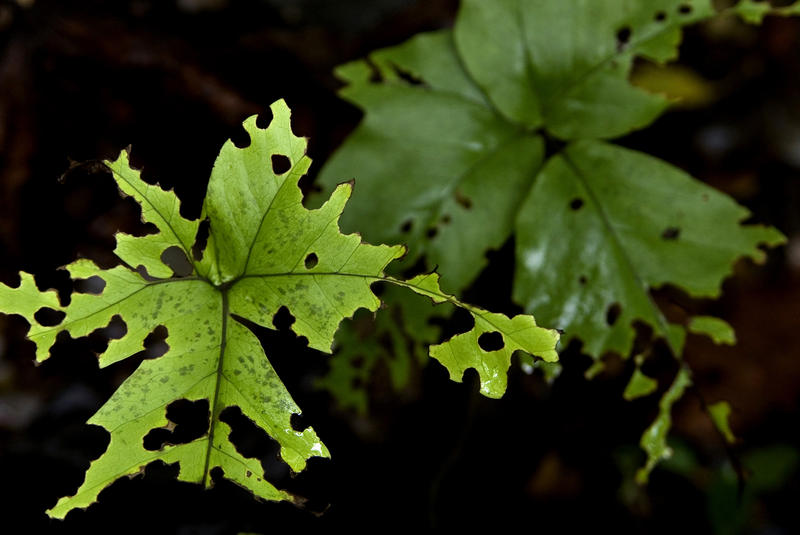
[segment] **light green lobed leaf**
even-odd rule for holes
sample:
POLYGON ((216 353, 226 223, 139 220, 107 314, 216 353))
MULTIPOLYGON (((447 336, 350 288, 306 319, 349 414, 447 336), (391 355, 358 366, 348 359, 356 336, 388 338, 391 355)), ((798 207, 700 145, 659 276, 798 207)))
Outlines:
POLYGON ((199 221, 186 220, 180 214, 180 201, 172 191, 164 191, 159 186, 146 183, 140 177, 140 171, 130 167, 128 151, 122 151, 116 160, 106 162, 121 192, 133 198, 141 208, 142 221, 153 224, 158 228, 158 233, 142 236, 132 236, 121 232, 116 235, 117 245, 114 252, 121 259, 133 267, 144 266, 151 277, 166 278, 172 276, 173 272, 161 259, 165 250, 173 246, 179 247, 188 259, 192 257, 192 248, 198 231, 199 221))
POLYGON ((640 445, 647 455, 646 465, 637 471, 636 480, 641 484, 646 483, 653 468, 662 460, 667 459, 672 455, 672 451, 667 444, 667 438, 672 422, 671 412, 673 406, 683 395, 685 391, 692 383, 690 370, 682 365, 674 380, 659 402, 659 412, 657 417, 644 433, 641 438, 640 445))
POLYGON ((42 308, 50 308, 55 309, 59 308, 59 301, 56 292, 52 291, 42 292, 38 290, 33 276, 21 271, 19 287, 11 288, 0 283, 0 313, 21 315, 32 325, 37 325, 33 315, 42 308))
POLYGON ((196 322, 212 316, 213 301, 216 294, 205 282, 194 278, 147 280, 137 273, 123 266, 102 270, 89 260, 81 259, 65 267, 73 279, 80 280, 98 276, 105 284, 101 294, 74 293, 69 305, 62 310, 67 314, 57 327, 44 327, 33 322, 28 336, 37 346, 37 360, 41 362, 49 358, 49 351, 59 333, 67 332, 74 338, 82 337, 108 325, 114 316, 120 316, 128 329, 122 338, 110 340, 107 348, 99 357, 99 364, 103 367, 124 359, 144 349, 144 339, 159 325, 165 326, 170 334, 170 345, 173 339, 182 339, 194 332, 196 322))
MULTIPOLYGON (((310 457, 330 457, 312 428, 297 432, 291 425, 291 415, 301 413, 273 369, 256 336, 236 318, 244 318, 269 328, 280 307, 286 307, 296 319, 291 328, 314 348, 329 352, 339 323, 360 308, 375 312, 381 304, 369 285, 382 281, 411 289, 439 301, 448 301, 476 313, 476 324, 498 316, 462 304, 429 282, 423 285, 384 276, 386 266, 405 252, 402 246, 373 246, 362 242, 361 236, 341 234, 337 223, 352 189, 351 184, 341 184, 318 210, 305 209, 297 182, 311 163, 305 154, 306 141, 292 134, 289 109, 282 100, 272 104, 273 121, 263 130, 252 116, 243 123, 252 143, 241 150, 228 141, 222 148, 211 177, 203 211, 210 224, 210 234, 200 262, 191 255, 199 222, 182 219, 175 194, 142 182, 137 171, 130 169, 126 153, 109 165, 121 190, 141 204, 143 220, 153 223, 160 231, 143 237, 119 236, 117 252, 126 264, 105 271, 86 259, 66 266, 73 280, 97 278, 104 282, 100 293, 74 293, 67 307, 60 307, 54 292, 38 292, 31 275, 22 274, 19 288, 0 287, 0 312, 22 314, 32 325, 28 336, 37 344, 37 360, 45 361, 60 332, 79 338, 104 327, 117 315, 127 327, 123 337, 111 340, 99 359, 101 367, 117 362, 143 350, 145 338, 158 326, 166 327, 168 351, 157 359, 145 360, 89 422, 109 430, 111 437, 106 453, 91 463, 82 485, 74 495, 62 498, 47 514, 61 519, 73 508, 84 508, 95 502, 100 492, 120 477, 135 475, 153 461, 179 464, 179 479, 212 486, 211 472, 217 467, 229 479, 267 500, 290 500, 294 498, 265 480, 260 460, 243 457, 229 439, 231 429, 219 417, 227 408, 236 407, 280 444, 280 458, 295 472, 303 470, 310 457), (168 407, 177 400, 204 401, 209 405, 208 432, 187 444, 166 444, 158 450, 146 450, 142 439, 153 429, 174 427, 168 419, 168 407), (160 258, 168 248, 183 249, 193 273, 184 277, 154 278, 153 274, 172 275, 160 258), (64 310, 65 316, 57 327, 39 325, 33 316, 41 306, 64 310), (290 170, 278 174, 271 162, 276 155, 289 159, 290 170), (127 266, 146 266, 147 277, 127 266)), ((524 346, 553 361, 557 335, 535 326, 534 318, 519 316, 498 329, 525 327, 524 333, 510 332, 515 336, 524 336, 524 346)), ((505 372, 508 366, 490 356, 480 369, 494 377, 505 372)), ((458 343, 472 363, 478 353, 456 338, 431 350, 458 343)))
MULTIPOLYGON (((59 332, 67 331, 73 336, 84 336, 105 325, 117 314, 128 328, 123 338, 111 340, 99 364, 109 365, 142 350, 145 337, 159 324, 167 328, 169 350, 159 359, 145 361, 89 422, 109 430, 112 439, 106 452, 90 466, 84 482, 74 496, 62 498, 48 514, 61 519, 72 508, 90 506, 105 487, 122 476, 136 474, 154 460, 180 464, 179 479, 211 486, 210 471, 219 466, 226 477, 268 500, 293 498, 265 481, 260 460, 243 458, 228 439, 230 429, 219 417, 227 407, 237 407, 281 445, 280 456, 293 471, 303 470, 309 457, 329 457, 328 451, 311 428, 298 432, 291 427, 290 417, 301 412, 274 372, 257 338, 233 317, 247 315, 234 290, 237 284, 216 284, 199 270, 205 267, 207 275, 226 274, 227 263, 196 263, 190 277, 149 280, 123 266, 103 271, 84 259, 67 267, 74 279, 98 277, 106 283, 100 294, 74 294, 62 323, 57 328, 34 325, 29 336, 37 343, 39 360, 43 360, 59 332), (207 434, 188 444, 168 445, 157 451, 145 450, 142 439, 152 429, 171 425, 166 418, 167 406, 178 399, 207 400, 211 414, 207 434)), ((257 150, 249 158, 263 158, 261 169, 252 166, 250 172, 227 178, 216 174, 216 186, 228 179, 242 190, 243 182, 261 183, 269 171, 269 156, 259 152, 258 138, 291 138, 288 109, 282 101, 273 105, 274 120, 267 130, 257 129, 254 117, 245 124, 257 150)), ((169 221, 169 228, 189 228, 196 233, 197 224, 179 219, 177 199, 169 203, 169 193, 152 186, 131 194, 143 205, 143 218, 152 222, 169 221)), ((125 258, 130 265, 154 266, 145 262, 159 260, 164 249, 175 246, 190 252, 192 243, 182 241, 190 232, 162 232, 161 242, 149 241, 137 250, 135 237, 124 251, 143 254, 139 262, 136 256, 125 258)), ((353 258, 361 258, 360 268, 378 262, 368 273, 377 274, 387 261, 385 248, 365 247, 367 254, 351 251, 353 258), (372 251, 379 251, 374 259, 367 258, 372 251)), ((377 299, 373 296, 350 295, 346 285, 342 287, 351 308, 357 308, 359 299, 371 307, 377 299)), ((217 212, 209 213, 213 236, 223 235, 226 244, 231 244, 224 225, 217 225, 217 212)), ((114 162, 114 176, 123 191, 131 180, 119 162, 114 162)), ((298 243, 276 240, 274 253, 284 258, 298 243)), ((304 324, 324 333, 329 323, 309 315, 304 324)), ((222 148, 221 161, 231 160, 233 151, 249 152, 229 143, 222 148)), ((299 193, 296 175, 288 173, 283 178, 299 193)), ((235 259, 250 255, 237 250, 232 253, 235 259)), ((278 154, 286 146, 278 143, 271 153, 278 154)), ((321 210, 317 214, 330 222, 329 214, 321 210)), ((260 218, 268 221, 269 204, 260 218)), ((260 243, 253 235, 253 243, 244 245, 253 248, 260 243)), ((229 202, 238 200, 235 193, 228 193, 229 202)), ((276 191, 291 189, 281 182, 276 191)), ((293 207, 299 212, 307 211, 298 203, 293 207)), ((306 244, 313 244, 313 238, 305 235, 306 244)), ((296 296, 288 305, 303 300, 296 296)), ((216 254, 206 258, 221 259, 216 254)))
POLYGON ((488 312, 479 308, 463 304, 450 295, 444 294, 439 287, 439 274, 433 273, 415 277, 398 283, 421 295, 428 296, 435 304, 450 302, 469 311, 475 323, 470 331, 455 336, 446 342, 430 347, 430 355, 446 367, 452 380, 460 382, 466 369, 472 368, 477 371, 480 379, 480 392, 490 398, 500 398, 506 390, 507 382, 507 373, 513 353, 519 350, 540 358, 547 362, 554 362, 559 359, 555 349, 559 339, 559 333, 555 330, 538 327, 532 315, 518 315, 510 318, 502 314, 488 312), (498 333, 502 338, 502 345, 500 349, 488 351, 481 347, 480 336, 489 333, 498 333))
POLYGON ((766 257, 759 245, 775 246, 786 240, 775 228, 740 224, 751 214, 730 198, 697 181, 679 169, 647 155, 596 141, 573 142, 560 154, 551 158, 537 179, 517 218, 517 267, 514 290, 514 298, 543 321, 566 331, 565 343, 574 338, 583 339, 583 351, 596 358, 609 349, 626 357, 632 346, 634 334, 632 324, 636 319, 652 326, 656 334, 669 340, 675 354, 680 356, 684 334, 682 327, 669 324, 649 295, 649 289, 671 284, 681 287, 694 297, 718 297, 722 280, 731 273, 735 262, 744 255, 760 263, 766 257), (556 294, 542 292, 542 288, 560 288, 556 294))

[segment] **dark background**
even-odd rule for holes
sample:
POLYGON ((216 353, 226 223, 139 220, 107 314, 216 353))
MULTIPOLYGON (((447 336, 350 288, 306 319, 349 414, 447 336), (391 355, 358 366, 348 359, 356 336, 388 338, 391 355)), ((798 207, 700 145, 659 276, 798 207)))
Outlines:
MULTIPOLYGON (((632 364, 611 357, 609 371, 589 383, 582 376, 591 361, 572 346, 561 355, 566 371, 553 385, 511 367, 508 395, 496 402, 477 395, 477 378, 468 373, 464 384, 452 383, 439 363, 431 363, 400 393, 390 392, 385 373, 376 373, 368 418, 338 411, 327 394, 312 389, 313 377, 324 372, 327 356, 307 349, 289 332, 258 331, 287 387, 333 455, 332 461, 312 460, 305 473, 293 478, 276 466, 272 441, 232 415, 239 448, 264 458, 268 476, 310 500, 304 507, 260 502, 225 480, 209 491, 173 481, 174 468, 151 465, 145 476, 114 483, 89 510, 72 511, 64 521, 49 520, 42 512, 79 486, 88 463, 106 448, 107 433, 84 424, 143 356, 99 370, 93 353, 104 348, 102 336, 60 342, 45 365, 33 366, 33 345, 24 339, 27 325, 20 317, 0 317, 0 533, 145 533, 218 534, 316 528, 391 530, 437 527, 504 528, 514 525, 544 533, 610 529, 618 533, 800 533, 796 506, 800 491, 796 471, 800 433, 798 425, 800 271, 800 88, 800 25, 797 20, 769 19, 760 29, 725 19, 687 30, 680 63, 690 69, 706 95, 665 115, 652 127, 620 141, 670 161, 729 194, 754 211, 754 220, 777 225, 790 239, 789 246, 772 252, 766 267, 740 262, 720 301, 692 303, 692 308, 721 315, 737 329, 739 345, 720 348, 690 335, 685 357, 694 370, 699 393, 706 401, 730 400, 739 444, 727 451, 693 393, 675 407, 675 459, 655 471, 647 488, 638 488, 630 479, 644 459, 637 440, 657 412, 655 396, 627 403, 621 397, 632 364), (741 463, 746 477, 742 488, 732 467, 741 463)), ((97 163, 129 145, 145 179, 177 190, 187 217, 198 217, 209 171, 223 141, 241 134, 241 120, 283 97, 292 109, 295 133, 310 137, 309 152, 315 163, 304 187, 311 189, 315 172, 359 120, 359 112, 337 98, 332 67, 424 31, 450 26, 457 8, 456 0, 168 0, 72 1, 23 0, 0 5, 0 282, 16 286, 20 269, 35 274, 40 285, 69 293, 69 279, 59 268, 81 255, 111 267, 115 231, 143 231, 135 203, 120 198, 112 180, 97 163)), ((466 297, 502 312, 515 310, 507 300, 514 244, 490 254, 493 264, 466 297)), ((664 388, 676 368, 673 360, 659 356, 651 366, 664 388)), ((687 302, 680 292, 668 290, 658 295, 666 307, 687 302)))

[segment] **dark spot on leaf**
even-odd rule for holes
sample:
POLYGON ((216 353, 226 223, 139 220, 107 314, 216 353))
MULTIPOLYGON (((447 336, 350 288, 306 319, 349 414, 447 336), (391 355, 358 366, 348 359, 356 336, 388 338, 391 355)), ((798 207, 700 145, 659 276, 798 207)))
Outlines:
POLYGON ((203 256, 208 240, 210 233, 210 220, 207 218, 200 222, 193 246, 192 247, 192 253, 194 260, 198 261, 202 260, 203 256))
POLYGON ((93 276, 86 279, 82 279, 74 281, 74 289, 77 293, 81 293, 98 295, 102 293, 107 283, 99 276, 93 276))
POLYGON ((691 5, 687 4, 683 4, 678 8, 678 12, 683 15, 687 15, 691 13, 693 9, 691 5))
MULTIPOLYGON (((260 460, 266 474, 266 479, 274 483, 287 477, 289 473, 288 467, 279 458, 280 444, 268 435, 266 431, 254 423, 251 419, 244 415, 239 407, 234 406, 224 409, 220 414, 220 420, 230 426, 231 430, 228 438, 238 452, 245 458, 255 458, 260 460)), ((256 474, 259 481, 261 474, 256 474)))
POLYGON ((273 319, 273 326, 278 330, 289 330, 291 326, 295 321, 295 317, 290 313, 289 309, 285 306, 281 306, 274 316, 273 319))
POLYGON ((426 231, 426 235, 428 239, 433 239, 438 233, 438 228, 436 227, 431 227, 426 231))
POLYGON ((161 255, 162 262, 172 269, 175 275, 179 277, 185 277, 191 275, 193 271, 192 265, 189 261, 184 251, 180 247, 172 246, 166 249, 161 255))
POLYGON ((658 11, 654 16, 654 20, 658 22, 662 22, 666 20, 667 16, 666 12, 662 11, 658 11))
POLYGON ((381 297, 385 293, 386 289, 386 283, 379 281, 377 281, 370 284, 370 289, 377 297, 381 297))
POLYGON ((35 320, 41 325, 46 327, 50 327, 58 325, 62 322, 66 314, 63 312, 48 307, 44 307, 36 311, 34 315, 35 320))
POLYGON ((476 392, 479 390, 481 384, 481 380, 479 372, 473 367, 472 367, 465 370, 462 376, 462 381, 466 387, 471 391, 476 392))
POLYGON ((617 46, 617 50, 619 51, 623 50, 630 40, 631 36, 631 28, 626 26, 618 30, 616 36, 617 46))
POLYGON ((375 83, 375 84, 383 82, 383 76, 379 69, 374 63, 371 58, 367 57, 365 61, 370 68, 370 75, 368 79, 371 83, 375 83))
POLYGON ((456 201, 460 205, 464 208, 468 210, 472 208, 472 200, 461 193, 457 189, 454 194, 456 201))
POLYGON ((312 253, 308 254, 305 259, 304 262, 306 269, 312 269, 317 266, 318 262, 318 258, 316 254, 312 252, 312 253))
POLYGON ((580 209, 584 205, 584 201, 580 198, 576 198, 571 201, 569 207, 574 211, 576 211, 580 209))
POLYGON ((505 348, 504 340, 502 334, 496 331, 486 332, 480 335, 478 339, 478 343, 482 350, 489 352, 496 351, 505 348))
MULTIPOLYGON (((381 346, 387 349, 386 358, 391 361, 397 358, 396 352, 392 349, 394 344, 392 336, 387 332, 382 332, 378 337, 378 341, 381 346)), ((353 368, 359 368, 362 366, 355 366, 355 361, 353 368)), ((359 357, 362 361, 358 364, 362 364, 363 362, 363 358, 359 357)), ((402 321, 399 317, 397 321, 402 321)))
POLYGON ((103 336, 108 339, 120 339, 126 335, 128 331, 127 326, 120 315, 114 315, 107 326, 102 329, 103 336))
POLYGON ((262 112, 258 114, 256 121, 256 125, 258 128, 265 129, 270 125, 273 119, 273 114, 271 108, 265 108, 262 112))
POLYGON ((620 303, 614 303, 609 306, 606 312, 606 321, 609 326, 613 326, 616 322, 621 314, 622 310, 620 303))
POLYGON ((276 175, 280 175, 288 171, 291 167, 291 161, 286 155, 275 154, 271 156, 271 160, 273 171, 276 175))
POLYGON ((293 413, 290 418, 290 424, 293 430, 297 432, 302 432, 306 429, 310 427, 310 426, 305 420, 301 414, 293 413))
POLYGON ((167 405, 166 418, 175 425, 171 430, 167 428, 154 428, 143 437, 143 446, 146 450, 155 451, 160 450, 166 445, 185 444, 200 438, 208 432, 209 424, 209 405, 208 400, 204 399, 196 401, 181 399, 167 405))
POLYGON ((244 127, 240 125, 235 129, 230 138, 235 147, 242 149, 248 147, 251 143, 251 139, 249 134, 244 127))
POLYGON ((424 81, 420 78, 394 64, 393 63, 392 67, 398 77, 399 78, 408 84, 414 86, 422 86, 426 85, 424 81))
MULTIPOLYGON (((637 355, 643 353, 652 347, 654 342, 653 337, 654 331, 652 327, 645 322, 640 320, 633 320, 632 325, 635 332, 632 354, 637 355)), ((648 375, 652 374, 656 376, 661 372, 656 369, 651 370, 650 366, 656 359, 647 359, 641 369, 648 375)))
POLYGON ((578 280, 581 285, 583 285, 587 284, 588 281, 586 276, 585 275, 581 275, 578 280))
POLYGON ((247 476, 245 477, 249 477, 248 478, 252 476, 252 472, 249 470, 247 470, 245 475, 247 476))
POLYGON ((409 219, 402 224, 400 228, 401 233, 407 234, 411 231, 413 224, 413 220, 409 219))
POLYGON ((662 232, 661 237, 664 240, 676 240, 680 235, 680 228, 676 227, 669 227, 662 232))
POLYGON ((441 222, 444 224, 449 224, 451 221, 452 220, 450 214, 444 214, 441 219, 441 222))
POLYGON ((216 483, 222 480, 224 476, 224 471, 221 467, 217 466, 212 469, 211 469, 209 474, 210 474, 212 481, 216 483))
POLYGON ((167 485, 178 477, 180 467, 178 463, 168 464, 160 460, 149 463, 143 470, 141 468, 139 473, 143 473, 145 478, 150 481, 155 485, 167 485))
POLYGON ((168 335, 168 330, 164 325, 159 325, 149 334, 148 334, 143 343, 144 347, 145 347, 144 358, 151 359, 159 357, 165 354, 168 350, 169 346, 166 342, 168 335))

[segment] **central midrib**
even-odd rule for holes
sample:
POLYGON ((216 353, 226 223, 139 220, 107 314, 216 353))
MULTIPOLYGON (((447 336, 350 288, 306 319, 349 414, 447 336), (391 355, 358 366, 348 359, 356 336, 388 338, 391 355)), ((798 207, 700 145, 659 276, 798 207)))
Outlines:
POLYGON ((217 287, 216 289, 221 292, 222 304, 221 337, 220 342, 220 349, 217 363, 215 387, 211 402, 211 408, 209 426, 209 432, 203 474, 203 482, 204 486, 208 486, 209 480, 209 468, 214 439, 214 435, 218 413, 219 392, 222 378, 222 369, 227 343, 227 333, 229 306, 228 293, 230 287, 221 289, 217 287))

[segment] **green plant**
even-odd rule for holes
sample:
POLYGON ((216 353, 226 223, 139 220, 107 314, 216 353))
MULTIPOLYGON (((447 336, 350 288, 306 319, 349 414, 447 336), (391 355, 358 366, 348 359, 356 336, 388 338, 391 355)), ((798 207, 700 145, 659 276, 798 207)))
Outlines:
POLYGON ((290 420, 301 413, 269 362, 260 342, 241 319, 269 327, 282 306, 296 318, 291 328, 314 349, 329 352, 339 323, 360 308, 375 312, 381 304, 370 285, 379 281, 409 290, 438 303, 447 303, 467 310, 475 321, 472 329, 430 348, 430 355, 446 366, 457 381, 468 366, 478 369, 483 394, 501 396, 512 352, 520 349, 549 361, 556 360, 557 332, 539 327, 528 314, 510 318, 467 305, 440 290, 435 272, 404 280, 384 275, 384 269, 406 251, 403 246, 373 246, 362 242, 360 236, 340 234, 337 222, 352 189, 351 183, 341 184, 319 210, 305 210, 297 183, 310 166, 305 139, 292 135, 289 110, 282 100, 272 105, 273 120, 267 129, 257 128, 255 115, 243 123, 251 139, 248 147, 239 149, 230 140, 223 146, 212 171, 201 219, 209 221, 207 242, 202 244, 201 221, 181 217, 179 200, 173 193, 142 181, 123 151, 115 162, 106 162, 120 190, 141 205, 143 221, 155 225, 157 232, 141 236, 118 234, 115 252, 123 264, 104 270, 88 260, 79 260, 66 267, 74 281, 94 279, 104 287, 97 293, 73 292, 69 303, 62 307, 54 291, 39 292, 32 276, 23 273, 17 289, 0 285, 0 312, 22 315, 31 325, 28 336, 36 345, 37 362, 45 361, 60 332, 79 338, 104 327, 118 316, 128 329, 122 337, 111 340, 98 362, 104 367, 142 351, 145 338, 158 327, 166 328, 168 351, 157 359, 145 360, 88 422, 105 428, 111 434, 107 451, 90 465, 84 482, 74 496, 63 497, 47 514, 62 519, 70 510, 92 504, 103 489, 120 477, 134 475, 154 460, 180 464, 179 479, 211 486, 211 472, 219 468, 227 478, 267 500, 291 500, 295 497, 265 481, 260 460, 244 457, 229 439, 231 428, 220 415, 227 407, 235 407, 280 444, 280 457, 295 473, 304 469, 310 457, 329 457, 329 452, 312 429, 296 430, 290 420), (155 429, 173 430, 169 409, 178 400, 207 404, 208 426, 203 435, 184 443, 148 448, 143 439, 155 429), (62 320, 56 327, 41 325, 34 316, 42 308, 64 312, 62 320), (169 253, 183 256, 191 266, 190 274, 180 274, 167 263, 169 253), (500 349, 483 350, 482 336, 493 333, 503 341, 500 349))
MULTIPOLYGON (((403 44, 373 52, 369 58, 340 66, 335 73, 345 84, 340 95, 364 111, 363 121, 322 169, 320 180, 328 188, 343 177, 358 176, 359 188, 342 220, 343 228, 364 228, 367 239, 410 245, 400 269, 421 260, 443 273, 450 291, 460 291, 472 284, 486 264, 485 253, 514 237, 517 252, 513 299, 544 323, 564 330, 563 341, 582 340, 582 351, 595 359, 589 377, 603 368, 602 357, 609 352, 635 357, 637 366, 624 396, 629 400, 655 392, 657 384, 639 369, 649 352, 633 355, 636 322, 649 327, 680 361, 687 330, 708 335, 717 343, 733 343, 733 330, 721 319, 701 316, 671 323, 650 292, 670 284, 694 298, 717 298, 735 262, 744 256, 760 263, 766 257, 761 246, 774 247, 786 240, 778 230, 745 222, 751 214, 733 200, 658 158, 606 142, 652 123, 671 103, 634 85, 628 80, 636 58, 662 64, 677 57, 683 27, 717 16, 710 0, 599 1, 563 0, 463 0, 453 29, 417 35, 403 44)), ((682 363, 670 387, 664 392, 656 421, 645 431, 641 443, 649 459, 637 477, 643 483, 657 461, 670 455, 666 442, 671 408, 691 383, 691 371, 682 363)), ((746 0, 728 9, 750 22, 760 22, 765 14, 792 15, 800 10, 799 4, 773 10, 767 3, 746 0)), ((723 405, 715 405, 714 421, 727 437, 730 433, 723 405)))

